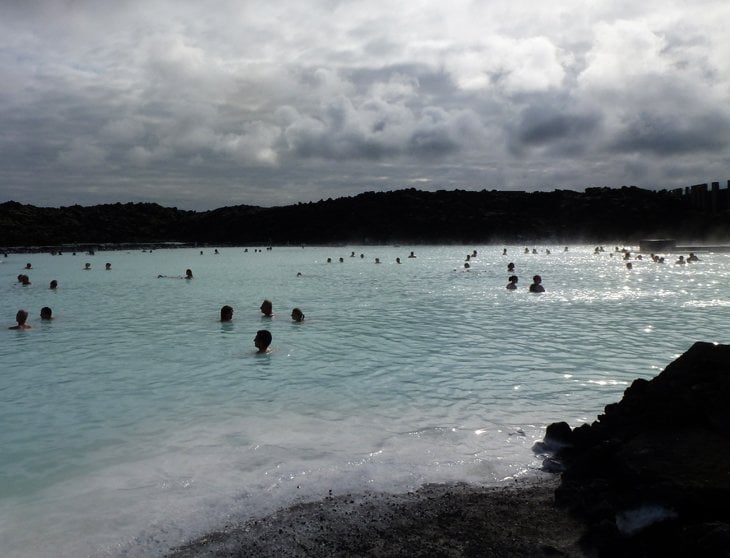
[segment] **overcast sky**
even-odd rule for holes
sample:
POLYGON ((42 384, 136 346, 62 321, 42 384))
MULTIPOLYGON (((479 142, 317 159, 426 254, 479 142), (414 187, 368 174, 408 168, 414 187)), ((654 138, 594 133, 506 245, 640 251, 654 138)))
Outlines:
POLYGON ((454 0, 446 1, 227 0, 1 0, 0 5, 0 199, 45 206, 148 201, 192 210, 242 204, 271 206, 411 187, 425 190, 460 189, 545 190, 630 185, 659 189, 730 178, 730 5, 729 1, 454 0))

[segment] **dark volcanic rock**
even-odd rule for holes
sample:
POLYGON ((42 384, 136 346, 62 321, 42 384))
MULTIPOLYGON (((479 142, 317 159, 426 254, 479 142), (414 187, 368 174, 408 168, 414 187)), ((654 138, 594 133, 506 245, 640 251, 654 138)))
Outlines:
POLYGON ((233 557, 286 558, 377 557, 384 558, 421 557, 578 558, 584 556, 577 544, 581 532, 580 525, 567 514, 555 509, 553 496, 554 482, 549 478, 544 481, 534 480, 498 488, 463 485, 425 485, 417 491, 404 494, 375 493, 329 497, 319 501, 298 504, 265 517, 227 525, 217 532, 209 533, 171 551, 167 558, 229 558, 233 557))
POLYGON ((599 556, 730 556, 730 346, 696 342, 689 350, 651 381, 637 380, 627 389, 621 402, 608 405, 595 423, 577 428, 567 435, 561 427, 561 441, 567 445, 558 450, 556 456, 566 467, 560 486, 556 491, 556 503, 568 508, 588 523, 587 544, 599 549, 599 556))

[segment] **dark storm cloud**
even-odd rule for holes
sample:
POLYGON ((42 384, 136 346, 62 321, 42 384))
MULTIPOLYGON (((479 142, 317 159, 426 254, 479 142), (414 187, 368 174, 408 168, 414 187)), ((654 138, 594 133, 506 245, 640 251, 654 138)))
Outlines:
POLYGON ((300 117, 284 130, 288 146, 296 155, 304 158, 317 157, 324 159, 358 159, 377 160, 396 158, 406 155, 421 158, 443 157, 459 150, 461 141, 470 140, 469 125, 462 112, 449 113, 442 109, 427 107, 416 111, 403 105, 369 101, 356 108, 349 99, 339 97, 314 116, 300 117))
POLYGON ((730 146, 730 120, 726 114, 715 113, 692 116, 676 114, 641 113, 633 117, 619 134, 613 146, 615 150, 622 152, 647 152, 666 157, 681 154, 727 151, 730 146))
POLYGON ((572 114, 556 111, 552 109, 542 109, 535 107, 530 107, 521 114, 520 126, 517 133, 518 140, 527 145, 543 145, 568 138, 578 138, 594 131, 600 120, 599 115, 590 115, 572 114))
POLYGON ((558 106, 554 105, 555 100, 539 97, 530 101, 529 105, 522 110, 516 118, 516 125, 508 128, 510 151, 517 156, 525 157, 531 149, 547 148, 552 156, 578 155, 600 131, 601 121, 601 112, 579 112, 569 107, 570 103, 563 99, 558 99, 558 106))

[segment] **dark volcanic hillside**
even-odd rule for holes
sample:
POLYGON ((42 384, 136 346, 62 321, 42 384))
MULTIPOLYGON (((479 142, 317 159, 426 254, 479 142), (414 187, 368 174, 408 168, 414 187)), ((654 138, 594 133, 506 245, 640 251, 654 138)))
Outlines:
POLYGON ((0 204, 0 246, 24 246, 45 245, 49 246, 70 243, 154 242, 175 239, 194 213, 162 207, 156 204, 114 204, 83 207, 78 205, 59 208, 43 208, 11 202, 0 204))
POLYGON ((0 246, 45 246, 75 243, 121 243, 190 242, 232 244, 263 244, 390 243, 394 242, 431 243, 517 242, 541 239, 559 241, 579 240, 600 242, 606 239, 637 240, 642 237, 663 236, 678 238, 727 238, 730 234, 730 218, 727 210, 704 211, 695 207, 688 197, 665 191, 658 192, 631 187, 617 189, 594 188, 581 192, 561 190, 551 192, 451 191, 424 192, 413 189, 378 193, 370 192, 352 197, 279 207, 232 206, 204 212, 184 211, 152 204, 113 204, 85 207, 42 208, 11 202, 0 204, 0 246))

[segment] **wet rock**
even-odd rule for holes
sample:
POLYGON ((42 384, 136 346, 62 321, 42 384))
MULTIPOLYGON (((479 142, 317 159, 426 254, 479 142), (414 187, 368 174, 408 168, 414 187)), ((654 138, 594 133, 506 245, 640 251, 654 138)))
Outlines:
POLYGON ((556 494, 556 502, 569 509, 588 524, 587 544, 599 549, 599 556, 684 556, 690 547, 702 541, 704 556, 727 556, 730 516, 730 377, 730 346, 698 342, 651 381, 637 379, 625 392, 622 401, 606 406, 604 413, 592 425, 584 425, 566 434, 563 426, 551 426, 550 432, 558 431, 570 444, 557 449, 555 455, 566 467, 556 494))
POLYGON ((549 425, 546 430, 545 440, 551 443, 563 445, 568 445, 572 444, 572 431, 567 422, 557 422, 549 425))

